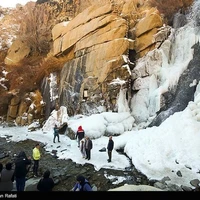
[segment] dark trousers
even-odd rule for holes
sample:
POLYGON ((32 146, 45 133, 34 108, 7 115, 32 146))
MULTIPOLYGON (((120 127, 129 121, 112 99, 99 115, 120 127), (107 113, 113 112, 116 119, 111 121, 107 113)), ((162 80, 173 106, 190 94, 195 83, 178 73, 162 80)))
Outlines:
POLYGON ((91 149, 86 149, 86 159, 90 160, 91 156, 91 149))
POLYGON ((38 176, 39 160, 32 160, 34 161, 33 170, 34 175, 38 176))
POLYGON ((54 134, 53 142, 55 143, 56 136, 58 138, 58 142, 60 142, 59 138, 59 134, 54 134))
POLYGON ((107 160, 111 162, 112 156, 112 151, 108 151, 108 157, 109 159, 107 160))
POLYGON ((25 180, 26 182, 25 177, 19 177, 21 178, 16 177, 16 187, 17 191, 24 191, 25 185, 25 180))

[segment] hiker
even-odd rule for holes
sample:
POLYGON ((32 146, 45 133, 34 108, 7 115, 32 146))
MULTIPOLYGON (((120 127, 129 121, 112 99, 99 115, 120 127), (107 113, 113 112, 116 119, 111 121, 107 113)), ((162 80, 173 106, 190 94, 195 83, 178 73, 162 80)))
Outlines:
POLYGON ((40 191, 52 191, 53 188, 55 184, 53 178, 50 177, 50 171, 48 170, 46 170, 43 175, 43 178, 40 179, 37 185, 37 189, 40 191))
POLYGON ((82 127, 83 126, 79 126, 77 131, 76 134, 76 140, 78 137, 78 147, 80 147, 80 142, 85 136, 85 132, 82 127))
POLYGON ((92 191, 92 188, 90 184, 87 179, 83 176, 82 175, 78 175, 76 179, 77 181, 72 190, 75 191, 92 191))
POLYGON ((84 158, 90 160, 91 158, 91 150, 93 146, 92 140, 87 136, 86 139, 85 146, 86 154, 86 158, 84 158))
POLYGON ((59 137, 59 129, 57 125, 55 123, 54 130, 54 134, 53 143, 55 143, 56 136, 58 138, 58 142, 60 142, 59 137))
POLYGON ((38 173, 39 163, 41 157, 40 150, 39 151, 40 147, 39 143, 37 143, 33 150, 33 156, 32 154, 34 163, 33 168, 34 177, 38 177, 38 173))
POLYGON ((27 157, 24 151, 21 151, 18 155, 14 163, 15 163, 15 169, 14 174, 16 182, 16 187, 17 191, 24 191, 25 186, 26 176, 28 172, 31 165, 31 157, 27 157))
POLYGON ((112 156, 112 151, 114 147, 114 141, 112 140, 112 136, 110 136, 109 139, 107 147, 108 155, 108 160, 106 161, 111 162, 112 156))

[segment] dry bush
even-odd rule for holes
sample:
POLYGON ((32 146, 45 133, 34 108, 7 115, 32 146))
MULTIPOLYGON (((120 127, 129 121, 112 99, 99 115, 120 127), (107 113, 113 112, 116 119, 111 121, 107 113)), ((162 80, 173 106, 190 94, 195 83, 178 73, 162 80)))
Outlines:
POLYGON ((20 15, 16 17, 16 23, 20 24, 20 28, 18 32, 16 33, 18 38, 28 43, 31 48, 33 53, 34 54, 38 53, 39 55, 42 54, 47 54, 50 49, 51 32, 52 26, 51 21, 52 17, 52 13, 45 4, 38 5, 36 6, 33 4, 28 4, 21 9, 23 9, 20 15))
MULTIPOLYGON (((10 91, 14 90, 19 92, 22 97, 25 93, 35 91, 40 85, 44 77, 48 77, 52 72, 60 72, 63 66, 66 61, 66 58, 62 57, 58 58, 54 57, 50 57, 42 61, 40 59, 40 63, 34 66, 29 65, 29 61, 25 59, 25 60, 21 61, 20 64, 16 65, 7 65, 6 67, 6 71, 8 71, 7 78, 9 83, 8 86, 8 90, 10 91)), ((34 58, 32 58, 33 62, 34 58)), ((36 59, 35 62, 37 62, 36 59)))
POLYGON ((7 66, 6 70, 9 72, 6 77, 9 81, 9 91, 15 90, 19 91, 19 94, 22 95, 26 93, 26 92, 33 91, 37 88, 36 81, 36 69, 33 67, 25 65, 21 66, 7 66))
POLYGON ((67 61, 66 58, 62 57, 57 58, 52 56, 53 57, 50 57, 45 60, 41 63, 39 68, 38 68, 36 80, 36 81, 39 85, 40 83, 44 77, 48 77, 50 74, 50 73, 54 72, 58 72, 59 73, 62 69, 65 62, 67 61))
POLYGON ((179 11, 184 12, 187 8, 189 6, 193 3, 193 0, 150 0, 149 3, 150 6, 155 7, 159 10, 160 13, 164 15, 164 22, 169 25, 172 26, 174 14, 175 14, 179 11))
POLYGON ((26 57, 18 62, 17 65, 21 66, 26 65, 34 66, 39 65, 42 61, 44 57, 45 56, 40 56, 42 55, 38 56, 32 56, 26 57))

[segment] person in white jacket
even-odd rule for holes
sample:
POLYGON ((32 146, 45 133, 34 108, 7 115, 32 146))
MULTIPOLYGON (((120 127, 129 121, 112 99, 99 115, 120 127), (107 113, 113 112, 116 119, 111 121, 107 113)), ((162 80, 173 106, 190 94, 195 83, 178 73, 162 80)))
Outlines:
POLYGON ((82 158, 85 158, 86 156, 85 141, 85 138, 83 138, 80 142, 80 149, 82 156, 82 158))

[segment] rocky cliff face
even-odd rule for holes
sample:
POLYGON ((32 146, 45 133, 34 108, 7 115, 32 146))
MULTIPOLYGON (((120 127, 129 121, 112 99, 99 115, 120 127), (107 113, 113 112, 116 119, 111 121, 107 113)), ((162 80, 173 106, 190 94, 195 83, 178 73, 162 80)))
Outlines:
POLYGON ((139 2, 127 1, 123 4, 120 2, 113 2, 107 1, 105 5, 101 6, 96 4, 90 6, 80 13, 72 20, 68 23, 57 24, 52 31, 53 39, 54 43, 53 48, 53 52, 54 56, 72 55, 69 60, 64 66, 61 73, 62 74, 59 88, 60 104, 68 107, 68 111, 70 115, 81 113, 87 114, 97 112, 103 106, 105 110, 117 111, 117 100, 119 92, 122 88, 127 90, 127 100, 130 98, 131 90, 129 83, 131 76, 131 68, 134 64, 130 64, 130 60, 134 61, 137 58, 154 48, 157 41, 153 40, 153 35, 157 33, 159 28, 163 25, 162 19, 157 10, 148 8, 145 14, 141 14, 140 10, 137 6, 145 2, 139 2), (111 84, 116 79, 120 79, 120 84, 111 84), (134 11, 135 15, 131 16, 134 11), (122 85, 122 80, 124 84, 122 85))
MULTIPOLYGON (((158 48, 170 34, 170 28, 164 25, 163 18, 160 12, 154 7, 149 6, 145 0, 96 0, 92 1, 70 0, 60 0, 58 1, 50 1, 40 4, 27 4, 25 8, 19 7, 8 14, 2 16, 2 26, 5 26, 5 20, 8 16, 12 23, 14 18, 26 17, 29 21, 23 20, 30 23, 21 23, 21 27, 17 22, 13 33, 9 32, 15 39, 14 34, 18 31, 23 34, 12 41, 10 45, 2 45, 1 51, 2 55, 7 54, 1 58, 2 64, 2 70, 8 71, 12 75, 13 69, 22 65, 27 67, 28 71, 24 70, 19 75, 17 85, 15 81, 10 81, 5 73, 1 73, 5 80, 0 82, 3 98, 0 105, 2 116, 9 121, 16 121, 20 125, 29 124, 35 120, 40 119, 41 124, 53 109, 63 106, 67 107, 69 115, 73 115, 79 113, 88 114, 111 110, 112 111, 118 111, 117 102, 120 90, 123 90, 126 94, 127 101, 130 102, 136 90, 140 88, 141 84, 138 78, 141 78, 140 67, 135 69, 135 61, 144 56, 151 50, 158 48), (31 86, 24 89, 27 82, 23 74, 32 74, 32 78, 28 77, 31 86), (55 89, 52 97, 52 83, 55 89), (15 11, 15 16, 9 15, 15 11), (34 63, 29 61, 34 59, 34 63)), ((149 67, 148 71, 144 72, 144 76, 147 76, 153 69, 149 67)))

